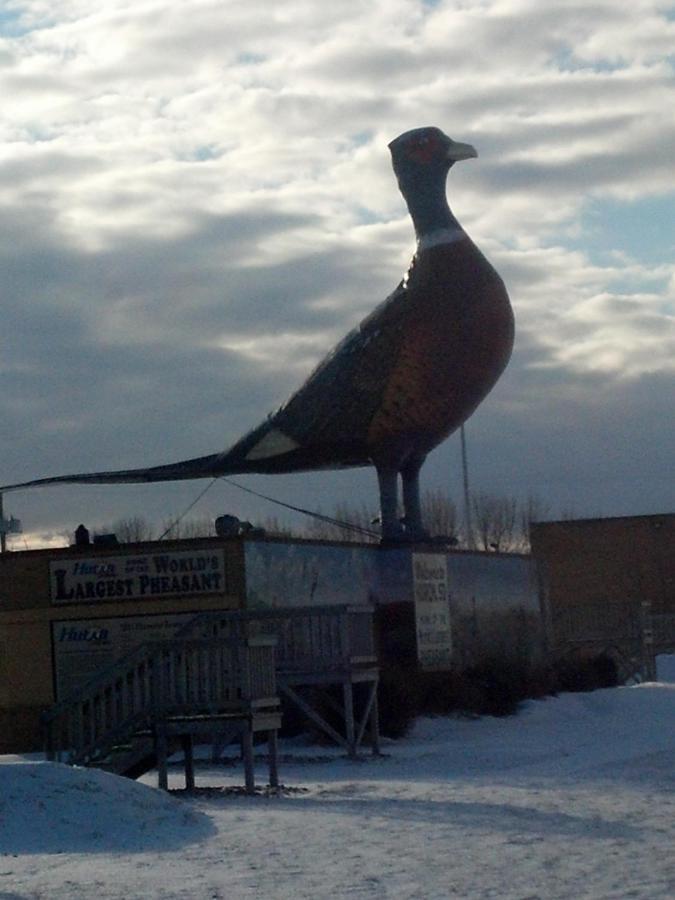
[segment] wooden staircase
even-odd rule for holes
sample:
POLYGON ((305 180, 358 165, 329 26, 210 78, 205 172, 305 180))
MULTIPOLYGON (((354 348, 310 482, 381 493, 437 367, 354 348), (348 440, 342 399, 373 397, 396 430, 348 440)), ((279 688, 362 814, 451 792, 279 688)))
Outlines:
POLYGON ((178 637, 168 641, 144 643, 47 711, 42 720, 47 758, 73 765, 95 766, 134 778, 157 765, 160 787, 167 787, 167 757, 180 746, 184 751, 186 787, 194 787, 192 747, 195 736, 211 740, 241 738, 247 789, 253 791, 253 734, 260 731, 268 733, 270 752, 270 784, 277 786, 277 736, 281 717, 277 693, 274 654, 275 638, 265 635, 242 638, 235 633, 217 637, 178 637))
POLYGON ((176 637, 195 638, 214 638, 228 636, 242 642, 254 636, 269 635, 276 639, 275 659, 278 690, 285 699, 301 711, 304 717, 351 756, 356 757, 368 733, 372 753, 379 754, 379 722, 377 697, 379 674, 374 625, 374 607, 363 604, 338 604, 204 612, 197 615, 178 631, 176 637), (332 725, 325 716, 328 708, 333 710, 332 725))
POLYGON ((356 756, 368 730, 373 753, 379 753, 377 694, 378 676, 372 606, 339 605, 200 613, 188 621, 170 640, 144 643, 74 691, 42 715, 47 758, 73 765, 94 766, 134 778, 156 767, 160 786, 167 787, 167 758, 178 749, 183 751, 186 787, 194 787, 193 740, 214 746, 214 757, 235 738, 241 742, 247 790, 253 791, 253 737, 261 731, 268 736, 270 784, 277 787, 277 734, 281 719, 278 690, 351 756, 356 756), (325 708, 330 707, 336 714, 338 725, 327 722, 325 708), (359 704, 355 703, 354 690, 360 691, 359 704))

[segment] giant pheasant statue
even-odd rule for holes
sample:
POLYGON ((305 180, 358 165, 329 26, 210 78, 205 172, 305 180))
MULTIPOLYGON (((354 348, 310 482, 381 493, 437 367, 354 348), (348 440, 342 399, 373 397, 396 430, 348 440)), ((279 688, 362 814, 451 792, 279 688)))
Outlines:
POLYGON ((389 144, 395 173, 415 228, 417 248, 408 271, 396 289, 328 354, 304 383, 283 406, 226 451, 173 464, 137 469, 51 477, 7 487, 0 491, 45 484, 147 482, 200 478, 242 473, 281 473, 373 465, 378 477, 381 511, 381 530, 383 542, 412 541, 426 538, 421 517, 418 475, 428 453, 467 420, 495 384, 511 356, 514 333, 513 313, 501 278, 461 227, 446 200, 446 176, 455 162, 477 156, 473 146, 452 140, 436 127, 424 127, 405 132, 389 144), (402 482, 403 519, 398 519, 398 476, 402 482))

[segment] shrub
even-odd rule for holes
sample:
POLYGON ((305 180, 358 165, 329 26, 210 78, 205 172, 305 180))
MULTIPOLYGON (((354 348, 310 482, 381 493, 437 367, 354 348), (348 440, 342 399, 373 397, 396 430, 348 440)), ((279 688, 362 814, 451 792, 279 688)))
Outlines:
POLYGON ((426 672, 413 665, 384 664, 381 671, 379 695, 380 729, 383 735, 395 738, 404 736, 418 715, 431 715, 506 716, 515 714, 523 701, 568 691, 589 691, 599 688, 615 686, 619 683, 617 664, 609 654, 599 654, 591 657, 566 659, 552 666, 536 665, 518 657, 486 659, 461 671, 426 672))
POLYGON ((381 734, 388 737, 397 738, 404 736, 413 724, 414 720, 420 709, 420 687, 419 674, 415 668, 390 665, 381 669, 378 693, 379 725, 381 734))
POLYGON ((506 660, 484 660, 464 671, 425 672, 417 668, 386 665, 381 672, 380 703, 380 721, 382 733, 395 738, 405 733, 416 715, 444 715, 451 714, 504 716, 514 714, 524 699, 555 692, 555 684, 550 672, 541 667, 534 667, 518 659, 506 660))
MULTIPOLYGON (((380 732, 384 737, 401 738, 408 732, 418 715, 508 716, 515 714, 523 701, 565 691, 587 691, 616 685, 618 681, 617 665, 610 655, 600 654, 589 658, 569 658, 550 666, 534 665, 519 657, 486 659, 461 671, 425 672, 407 660, 401 663, 385 662, 381 668, 378 695, 380 732)), ((302 691, 320 715, 339 732, 343 732, 344 722, 338 711, 342 703, 342 688, 322 690, 308 688, 302 691)), ((329 742, 327 735, 305 719, 303 714, 291 704, 284 704, 284 734, 295 734, 305 730, 319 743, 329 742)), ((355 685, 354 698, 355 717, 359 722, 365 707, 367 688, 362 685, 355 685)))
POLYGON ((520 667, 498 663, 492 659, 467 669, 465 677, 474 688, 475 708, 470 710, 480 715, 507 716, 516 713, 522 700, 528 696, 527 678, 524 670, 520 667))
POLYGON ((609 654, 603 653, 591 656, 578 656, 570 657, 557 661, 554 668, 557 690, 565 692, 590 691, 600 688, 613 687, 619 685, 618 667, 616 662, 609 654))

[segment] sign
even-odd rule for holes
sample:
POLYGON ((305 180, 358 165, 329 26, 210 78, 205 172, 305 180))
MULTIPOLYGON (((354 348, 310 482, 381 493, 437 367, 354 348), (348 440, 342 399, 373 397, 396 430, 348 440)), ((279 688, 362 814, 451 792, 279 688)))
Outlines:
POLYGON ((423 669, 450 669, 452 662, 452 641, 448 587, 447 563, 446 556, 441 554, 420 554, 414 553, 412 558, 418 662, 423 669))
POLYGON ((57 700, 83 684, 145 641, 172 639, 177 630, 191 619, 196 613, 179 614, 121 617, 102 619, 96 618, 85 620, 65 620, 52 622, 52 638, 53 642, 57 700))
POLYGON ((220 594, 225 592, 225 571, 223 549, 209 549, 171 552, 56 560, 50 563, 50 594, 53 604, 63 604, 107 600, 143 599, 179 595, 197 595, 220 594))

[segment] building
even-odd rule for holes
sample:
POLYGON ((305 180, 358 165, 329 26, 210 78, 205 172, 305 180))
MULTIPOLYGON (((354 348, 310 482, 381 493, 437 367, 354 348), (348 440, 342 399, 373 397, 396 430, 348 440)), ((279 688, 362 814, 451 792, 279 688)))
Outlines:
POLYGON ((588 519, 535 523, 531 530, 532 553, 536 564, 551 651, 558 656, 574 653, 607 653, 615 657, 629 674, 653 666, 645 656, 675 651, 675 514, 588 519))
POLYGON ((232 536, 126 544, 78 544, 68 548, 0 553, 0 752, 34 749, 40 745, 40 713, 144 641, 169 638, 199 612, 365 603, 380 607, 381 652, 395 656, 403 646, 427 668, 464 667, 483 656, 541 656, 543 643, 538 591, 530 557, 514 554, 469 552, 266 538, 236 535, 232 536))
POLYGON ((13 552, 0 555, 0 752, 37 746, 40 712, 62 697, 73 685, 94 674, 146 638, 168 636, 200 610, 238 608, 244 595, 242 549, 237 540, 204 539, 191 541, 166 541, 159 544, 135 544, 108 546, 73 546, 66 549, 13 552))

